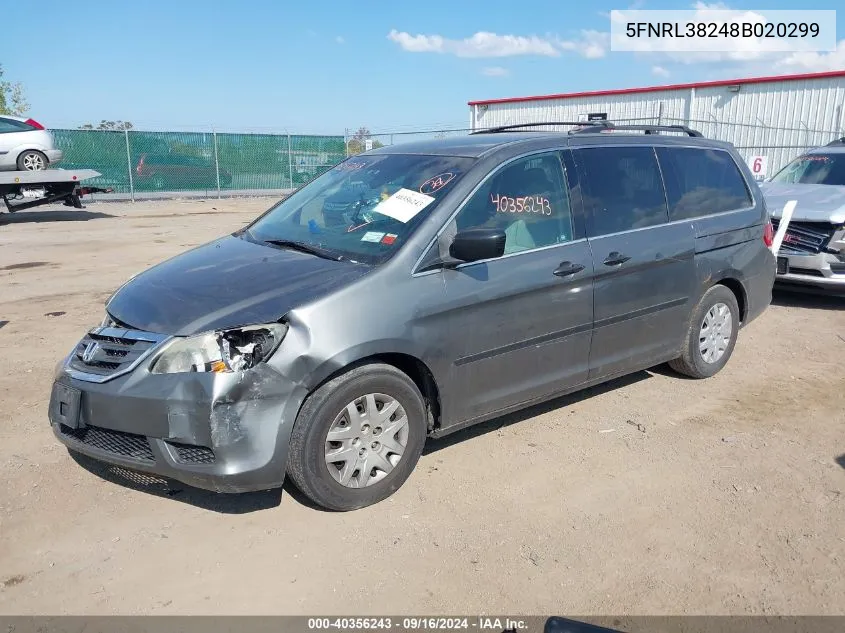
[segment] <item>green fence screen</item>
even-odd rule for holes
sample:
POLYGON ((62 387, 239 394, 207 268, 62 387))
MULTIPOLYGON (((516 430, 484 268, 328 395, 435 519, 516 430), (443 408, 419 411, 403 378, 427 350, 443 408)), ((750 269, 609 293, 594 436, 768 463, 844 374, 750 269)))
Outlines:
POLYGON ((100 172, 102 176, 85 182, 93 186, 113 188, 115 192, 131 194, 149 192, 245 192, 261 190, 283 190, 298 187, 343 160, 347 154, 344 136, 327 136, 217 133, 209 132, 164 132, 85 130, 53 130, 56 145, 65 153, 60 168, 89 168, 100 172))

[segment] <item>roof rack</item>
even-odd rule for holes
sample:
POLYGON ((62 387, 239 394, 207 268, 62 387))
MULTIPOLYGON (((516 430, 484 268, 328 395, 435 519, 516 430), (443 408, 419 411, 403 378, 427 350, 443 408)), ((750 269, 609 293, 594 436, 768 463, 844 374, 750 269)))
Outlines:
POLYGON ((653 134, 661 131, 674 132, 682 132, 691 137, 703 137, 702 133, 687 126, 683 125, 661 125, 639 124, 628 124, 624 125, 612 126, 614 130, 643 130, 647 134, 653 134))
MULTIPOLYGON (((541 122, 505 125, 478 131, 471 134, 497 133, 529 127, 529 128, 553 125, 565 125, 574 126, 578 128, 567 132, 571 134, 581 134, 614 131, 641 130, 648 134, 654 134, 662 131, 669 132, 682 132, 691 137, 703 137, 702 133, 683 125, 624 124, 620 126, 605 120, 580 122, 565 121, 541 122)), ((844 138, 833 143, 845 142, 844 138)))
POLYGON ((499 133, 528 127, 529 128, 554 125, 564 126, 575 126, 593 131, 608 129, 614 126, 608 121, 594 121, 588 122, 580 121, 576 122, 572 121, 551 121, 549 122, 540 122, 504 125, 472 132, 472 134, 499 133))
POLYGON ((845 137, 841 137, 841 138, 836 139, 826 145, 827 146, 845 145, 845 137))

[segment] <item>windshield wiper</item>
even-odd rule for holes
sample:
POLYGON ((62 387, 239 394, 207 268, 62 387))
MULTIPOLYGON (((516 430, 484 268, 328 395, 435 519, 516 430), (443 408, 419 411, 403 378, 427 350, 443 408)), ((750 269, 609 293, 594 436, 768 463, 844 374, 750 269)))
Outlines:
POLYGON ((334 261, 344 261, 344 257, 332 251, 309 244, 292 240, 276 239, 264 240, 264 243, 273 245, 314 255, 326 259, 334 261))

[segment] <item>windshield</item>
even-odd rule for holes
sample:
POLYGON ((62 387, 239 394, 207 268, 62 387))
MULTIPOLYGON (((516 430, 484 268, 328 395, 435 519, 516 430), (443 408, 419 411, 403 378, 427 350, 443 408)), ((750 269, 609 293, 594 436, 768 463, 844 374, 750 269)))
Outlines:
POLYGON ((381 263, 396 252, 473 163, 475 159, 449 156, 385 154, 350 158, 322 175, 278 204, 246 229, 246 237, 255 241, 285 247, 294 243, 303 244, 346 259, 371 264, 381 263))
POLYGON ((845 153, 833 153, 829 154, 810 154, 799 157, 794 160, 772 178, 772 182, 785 183, 839 185, 845 187, 845 153))

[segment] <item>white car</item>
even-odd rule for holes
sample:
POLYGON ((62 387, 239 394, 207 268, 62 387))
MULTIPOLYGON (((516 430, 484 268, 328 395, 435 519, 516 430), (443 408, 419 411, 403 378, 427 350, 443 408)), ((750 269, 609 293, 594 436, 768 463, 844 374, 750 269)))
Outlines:
POLYGON ((810 150, 797 157, 768 181, 759 185, 772 215, 773 226, 777 228, 782 211, 787 201, 796 200, 797 204, 778 254, 778 285, 801 286, 805 288, 841 294, 845 293, 845 137, 821 147, 810 150))
POLYGON ((18 170, 35 171, 44 170, 62 160, 62 151, 56 148, 52 134, 36 121, 30 118, 16 117, 3 114, 0 118, 0 171, 18 170))

